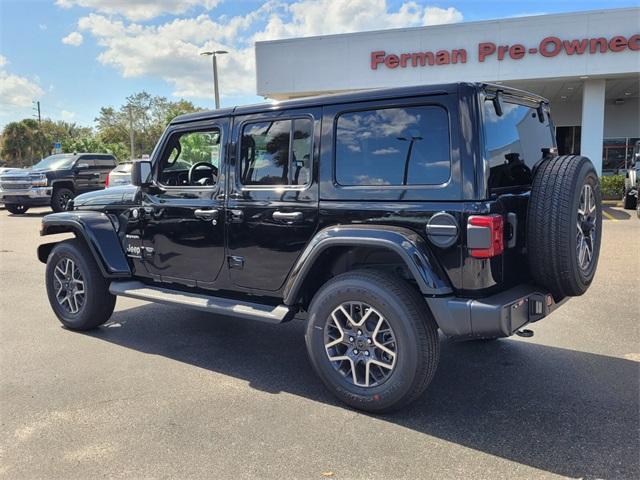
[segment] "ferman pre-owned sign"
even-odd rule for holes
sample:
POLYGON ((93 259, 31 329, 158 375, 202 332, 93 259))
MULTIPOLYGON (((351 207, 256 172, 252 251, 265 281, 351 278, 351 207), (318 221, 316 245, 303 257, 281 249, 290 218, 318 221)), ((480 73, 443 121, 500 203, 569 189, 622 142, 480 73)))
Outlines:
POLYGON ((357 89, 460 82, 486 82, 599 78, 637 75, 640 70, 640 7, 536 16, 396 29, 260 42, 256 42, 257 94, 278 99, 322 93, 333 93, 357 89))
MULTIPOLYGON (((499 61, 506 59, 519 60, 528 55, 540 55, 544 57, 555 57, 561 54, 573 55, 617 53, 627 50, 640 51, 640 34, 635 34, 628 37, 619 35, 608 38, 604 37, 564 40, 555 36, 544 37, 536 46, 529 46, 519 43, 508 45, 502 45, 491 42, 480 42, 474 54, 477 62, 483 62, 490 57, 494 57, 499 61)), ((454 49, 442 49, 435 51, 421 51, 405 53, 391 53, 381 50, 370 52, 370 66, 374 71, 383 66, 389 69, 467 63, 470 55, 464 47, 454 49)))

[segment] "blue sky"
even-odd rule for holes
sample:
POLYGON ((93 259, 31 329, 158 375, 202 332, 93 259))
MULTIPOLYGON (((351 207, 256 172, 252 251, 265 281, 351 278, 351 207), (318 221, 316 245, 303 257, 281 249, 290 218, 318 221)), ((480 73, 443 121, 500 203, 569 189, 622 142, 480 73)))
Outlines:
POLYGON ((375 0, 107 0, 0 0, 0 127, 10 121, 31 116, 31 100, 41 100, 43 116, 90 126, 102 105, 120 106, 128 95, 143 90, 173 99, 186 98, 203 107, 213 107, 210 60, 197 55, 202 49, 219 48, 231 51, 220 62, 222 106, 262 101, 255 94, 255 75, 253 61, 253 43, 258 40, 490 19, 524 15, 636 6, 638 1, 614 0, 592 1, 500 1, 483 0, 463 1, 375 0))

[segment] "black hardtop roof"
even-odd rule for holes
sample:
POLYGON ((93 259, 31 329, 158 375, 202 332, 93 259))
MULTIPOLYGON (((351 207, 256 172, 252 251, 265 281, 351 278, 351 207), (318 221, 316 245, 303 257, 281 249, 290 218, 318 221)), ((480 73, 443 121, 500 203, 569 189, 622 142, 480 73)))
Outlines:
POLYGON ((178 124, 205 120, 223 117, 259 113, 297 108, 366 101, 427 95, 456 93, 460 87, 464 86, 478 89, 501 90, 512 95, 525 98, 531 101, 549 103, 546 99, 534 94, 506 86, 486 83, 471 83, 460 82, 456 83, 373 89, 361 90, 345 93, 307 97, 270 103, 264 103, 197 112, 180 115, 172 120, 170 124, 178 124))

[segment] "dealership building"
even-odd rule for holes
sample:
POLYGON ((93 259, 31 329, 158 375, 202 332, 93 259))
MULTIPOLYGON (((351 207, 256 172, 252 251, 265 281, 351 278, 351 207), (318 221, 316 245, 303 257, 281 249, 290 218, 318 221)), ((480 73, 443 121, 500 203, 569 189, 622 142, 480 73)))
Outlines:
POLYGON ((512 18, 496 20, 270 41, 256 43, 257 95, 277 100, 373 88, 460 82, 490 82, 511 86, 539 94, 550 100, 560 153, 580 153, 589 157, 604 174, 620 172, 631 157, 633 146, 640 138, 640 8, 630 8, 512 18))

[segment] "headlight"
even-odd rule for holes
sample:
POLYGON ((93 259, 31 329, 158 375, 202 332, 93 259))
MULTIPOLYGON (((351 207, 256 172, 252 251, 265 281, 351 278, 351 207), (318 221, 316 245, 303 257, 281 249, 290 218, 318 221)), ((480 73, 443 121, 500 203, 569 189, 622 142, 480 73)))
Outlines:
POLYGON ((47 176, 43 174, 35 176, 31 176, 31 182, 32 186, 39 187, 43 187, 47 186, 48 182, 47 176))

